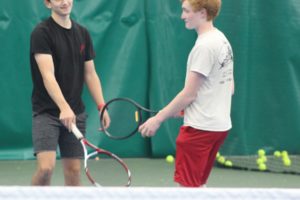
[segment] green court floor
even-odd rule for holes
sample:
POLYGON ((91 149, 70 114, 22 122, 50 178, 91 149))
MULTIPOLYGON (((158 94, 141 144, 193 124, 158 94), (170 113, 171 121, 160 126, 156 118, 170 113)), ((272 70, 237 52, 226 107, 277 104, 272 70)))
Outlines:
MULTIPOLYGON (((215 167, 213 170, 208 183, 208 187, 236 187, 243 188, 241 187, 256 188, 300 188, 300 175, 283 174, 264 172, 245 171, 243 170, 227 169, 215 167)), ((128 165, 132 173, 132 186, 135 187, 178 187, 173 181, 173 164, 169 164, 163 159, 132 158, 124 160, 128 165)), ((29 161, 0 161, 0 185, 5 186, 19 185, 20 186, 26 186, 30 185, 31 177, 35 168, 35 163, 34 159, 29 161)), ((52 181, 52 185, 57 186, 61 186, 64 184, 60 161, 58 159, 52 181)), ((84 173, 82 175, 82 184, 85 186, 91 186, 84 173)), ((106 174, 106 178, 113 180, 114 178, 114 171, 106 174)))

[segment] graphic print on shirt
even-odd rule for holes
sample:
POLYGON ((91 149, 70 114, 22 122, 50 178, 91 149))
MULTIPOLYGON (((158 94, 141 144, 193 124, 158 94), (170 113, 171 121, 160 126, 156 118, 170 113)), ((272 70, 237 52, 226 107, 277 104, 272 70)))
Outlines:
POLYGON ((233 54, 232 50, 230 46, 226 41, 225 43, 224 41, 223 46, 220 53, 219 59, 220 69, 227 66, 229 63, 233 61, 233 54))
POLYGON ((84 55, 85 48, 85 44, 83 42, 80 46, 80 55, 84 55))
POLYGON ((219 64, 220 65, 219 70, 222 70, 222 77, 220 81, 220 84, 223 84, 227 82, 231 82, 232 81, 233 69, 232 65, 233 63, 233 53, 231 47, 228 42, 224 41, 220 53, 218 60, 219 64))

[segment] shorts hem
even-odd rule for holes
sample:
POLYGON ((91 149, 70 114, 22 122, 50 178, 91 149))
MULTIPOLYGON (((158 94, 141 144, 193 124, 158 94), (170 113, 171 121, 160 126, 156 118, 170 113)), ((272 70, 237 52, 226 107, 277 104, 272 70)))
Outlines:
POLYGON ((185 183, 181 182, 183 181, 177 178, 175 178, 174 181, 175 182, 179 184, 180 186, 185 187, 197 187, 195 188, 200 187, 201 187, 206 184, 193 185, 189 185, 185 183))
POLYGON ((33 155, 36 156, 37 156, 38 153, 47 152, 56 152, 56 150, 37 150, 39 151, 34 151, 33 155))
POLYGON ((84 156, 61 156, 60 159, 77 159, 81 160, 84 159, 84 156))

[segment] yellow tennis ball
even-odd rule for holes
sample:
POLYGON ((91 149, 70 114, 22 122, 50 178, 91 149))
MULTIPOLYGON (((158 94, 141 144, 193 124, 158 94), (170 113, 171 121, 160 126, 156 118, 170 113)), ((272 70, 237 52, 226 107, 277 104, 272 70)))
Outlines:
POLYGON ((259 165, 264 163, 264 162, 263 158, 258 158, 256 161, 257 164, 259 165))
POLYGON ((219 163, 224 164, 225 162, 225 157, 224 156, 220 156, 217 160, 219 163))
POLYGON ((282 151, 281 153, 282 157, 288 157, 288 152, 286 151, 282 151))
POLYGON ((166 158, 166 162, 171 163, 175 162, 174 161, 174 157, 172 155, 168 155, 166 158))
POLYGON ((95 160, 98 161, 100 159, 97 155, 97 157, 95 157, 95 160))
POLYGON ((263 149, 259 149, 258 152, 258 154, 260 157, 265 156, 265 151, 263 149))
POLYGON ((218 152, 217 151, 216 158, 218 158, 222 155, 218 152))
POLYGON ((224 165, 228 167, 232 167, 233 165, 233 164, 230 160, 226 160, 224 164, 224 165))
POLYGON ((261 171, 265 171, 267 168, 266 164, 262 163, 260 165, 259 163, 258 169, 261 171))
POLYGON ((267 157, 266 156, 262 156, 261 158, 265 164, 266 161, 267 163, 267 157))
POLYGON ((284 158, 283 160, 283 164, 286 166, 290 166, 291 164, 291 160, 288 158, 284 158))
POLYGON ((281 152, 279 151, 275 151, 274 154, 274 156, 278 158, 281 157, 281 152))

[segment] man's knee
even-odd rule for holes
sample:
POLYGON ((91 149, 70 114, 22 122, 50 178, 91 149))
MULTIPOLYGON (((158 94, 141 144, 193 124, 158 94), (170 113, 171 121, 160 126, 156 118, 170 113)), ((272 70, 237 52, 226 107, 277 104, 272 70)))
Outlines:
POLYGON ((67 168, 66 170, 66 167, 64 171, 65 181, 65 185, 70 186, 78 186, 82 183, 80 183, 80 178, 81 172, 80 167, 70 167, 72 168, 67 168))
POLYGON ((39 167, 37 170, 36 176, 37 175, 38 182, 42 184, 47 183, 49 182, 53 173, 53 167, 39 167))
POLYGON ((79 176, 81 172, 80 165, 79 167, 77 166, 75 167, 70 167, 65 169, 64 172, 66 175, 71 176, 79 176))
POLYGON ((79 186, 80 184, 81 167, 81 163, 79 159, 62 159, 63 166, 64 170, 65 181, 65 185, 70 186, 79 186))

